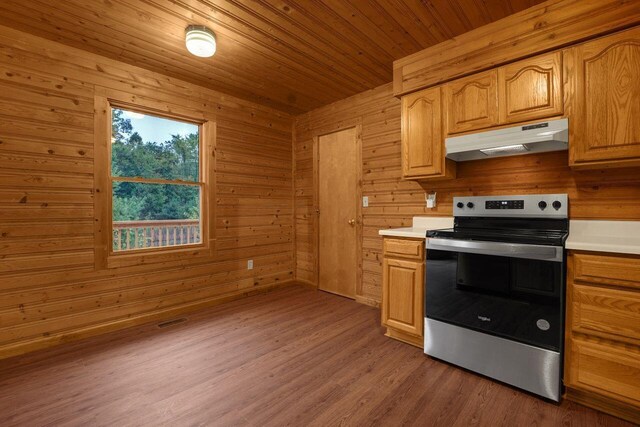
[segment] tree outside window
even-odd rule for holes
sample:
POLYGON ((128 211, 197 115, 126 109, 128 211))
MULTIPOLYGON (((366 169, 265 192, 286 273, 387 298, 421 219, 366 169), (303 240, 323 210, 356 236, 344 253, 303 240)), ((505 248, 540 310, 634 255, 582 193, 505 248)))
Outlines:
POLYGON ((160 117, 114 107, 111 111, 112 122, 111 141, 112 222, 112 248, 114 252, 163 247, 199 244, 202 240, 201 226, 202 210, 201 204, 203 183, 200 167, 200 128, 198 124, 160 117))

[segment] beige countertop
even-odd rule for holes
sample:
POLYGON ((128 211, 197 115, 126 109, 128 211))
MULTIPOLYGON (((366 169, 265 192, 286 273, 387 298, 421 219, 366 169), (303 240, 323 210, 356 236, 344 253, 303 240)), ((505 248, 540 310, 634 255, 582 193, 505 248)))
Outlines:
MULTIPOLYGON (((616 221, 594 220, 570 220, 570 232, 566 244, 566 249, 640 255, 640 221, 616 221)), ((449 228, 453 227, 453 217, 414 217, 412 227, 379 230, 379 235, 383 236, 417 238, 426 238, 427 230, 449 228)))
POLYGON ((412 227, 389 229, 385 229, 379 230, 379 235, 386 236, 420 238, 426 238, 426 231, 436 229, 453 228, 453 217, 413 217, 412 227))
POLYGON ((566 249, 604 252, 628 254, 640 254, 640 221, 612 221, 590 220, 572 220, 570 223, 570 230, 566 245, 566 249))

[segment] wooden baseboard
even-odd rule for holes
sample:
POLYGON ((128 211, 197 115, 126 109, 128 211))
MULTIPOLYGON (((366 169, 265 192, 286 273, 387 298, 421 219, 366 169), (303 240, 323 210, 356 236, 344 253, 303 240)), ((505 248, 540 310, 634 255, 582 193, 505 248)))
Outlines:
POLYGON ((567 387, 565 393, 565 398, 578 403, 626 420, 640 425, 640 408, 599 395, 595 393, 578 390, 567 387))
POLYGON ((369 298, 361 296, 355 296, 355 298, 354 298, 356 302, 374 307, 380 307, 380 302, 371 298, 369 298))
MULTIPOLYGON (((370 298, 362 296, 357 295, 353 298, 356 302, 374 307, 380 307, 380 301, 370 298)), ((315 290, 319 289, 316 283, 301 279, 296 279, 295 282, 303 286, 308 287, 315 290)), ((348 295, 344 297, 350 298, 348 295)))
POLYGON ((295 282, 306 287, 308 287, 314 289, 318 289, 318 286, 314 283, 306 280, 300 279, 296 279, 295 282))
POLYGON ((265 293, 283 287, 299 284, 297 281, 291 280, 237 291, 165 309, 96 325, 62 332, 25 341, 14 343, 0 347, 0 360, 44 349, 114 331, 144 324, 168 319, 191 312, 200 310, 231 301, 257 294, 265 293))
POLYGON ((419 337, 399 331, 389 328, 388 327, 385 336, 413 345, 422 349, 424 345, 423 338, 419 337))

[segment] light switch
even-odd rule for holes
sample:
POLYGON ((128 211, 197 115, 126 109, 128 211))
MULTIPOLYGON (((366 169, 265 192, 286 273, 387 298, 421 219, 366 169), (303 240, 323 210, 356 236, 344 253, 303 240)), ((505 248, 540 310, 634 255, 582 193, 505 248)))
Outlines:
POLYGON ((253 260, 248 260, 247 263, 247 268, 248 270, 252 270, 254 266, 253 260))
POLYGON ((362 206, 364 207, 368 207, 369 205, 369 201, 368 196, 363 196, 362 201, 362 206))

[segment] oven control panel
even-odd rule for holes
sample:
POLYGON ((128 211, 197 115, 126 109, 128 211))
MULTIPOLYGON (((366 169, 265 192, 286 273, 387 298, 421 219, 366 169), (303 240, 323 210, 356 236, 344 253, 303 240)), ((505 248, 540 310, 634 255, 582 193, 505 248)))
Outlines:
POLYGON ((524 209, 524 200, 493 200, 485 202, 485 209, 524 209))
POLYGON ((538 195, 500 196, 482 196, 454 197, 453 210, 455 216, 496 217, 528 217, 551 218, 568 218, 568 194, 540 194, 538 195))

